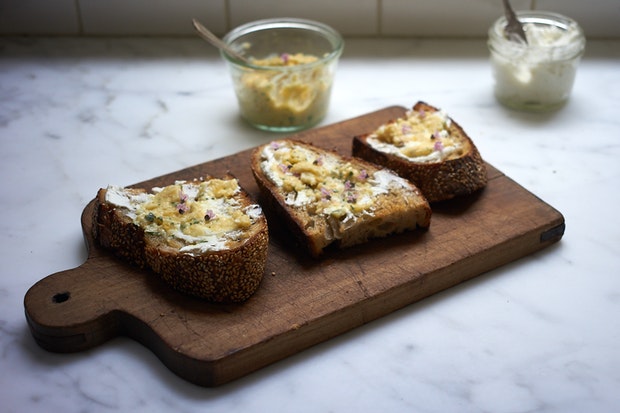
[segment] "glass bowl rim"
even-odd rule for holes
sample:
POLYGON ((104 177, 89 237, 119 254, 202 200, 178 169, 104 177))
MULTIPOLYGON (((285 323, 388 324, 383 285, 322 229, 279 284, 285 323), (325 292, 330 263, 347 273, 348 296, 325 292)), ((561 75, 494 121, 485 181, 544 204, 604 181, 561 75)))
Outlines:
MULTIPOLYGON (((585 35, 580 25, 573 19, 567 16, 555 12, 531 10, 515 11, 519 21, 526 24, 528 23, 558 27, 563 30, 567 30, 570 28, 575 28, 581 36, 585 35)), ((489 31, 491 34, 503 39, 503 30, 507 23, 506 16, 500 16, 492 25, 489 31)))
POLYGON ((316 61, 293 66, 264 66, 243 62, 233 57, 224 51, 220 51, 221 56, 228 62, 237 66, 258 70, 269 71, 295 71, 304 70, 322 65, 336 59, 342 54, 344 47, 344 40, 338 31, 326 24, 314 20, 298 18, 271 18, 252 21, 241 25, 233 29, 224 36, 222 40, 229 45, 242 36, 254 32, 265 30, 281 28, 287 29, 295 29, 303 31, 313 31, 322 35, 332 44, 332 51, 318 58, 316 61))
MULTIPOLYGON (((566 31, 569 29, 577 30, 578 36, 576 36, 575 41, 567 44, 561 45, 537 46, 538 50, 562 50, 565 55, 560 59, 556 58, 555 60, 570 60, 583 54, 586 46, 586 40, 584 32, 578 22, 571 18, 556 12, 533 10, 525 10, 523 11, 516 11, 517 18, 524 23, 529 23, 550 26, 554 26, 566 31)), ((502 16, 495 20, 488 31, 488 45, 491 50, 498 50, 498 48, 509 46, 512 49, 517 49, 526 50, 529 46, 514 42, 505 37, 504 31, 507 21, 506 16, 502 16)))

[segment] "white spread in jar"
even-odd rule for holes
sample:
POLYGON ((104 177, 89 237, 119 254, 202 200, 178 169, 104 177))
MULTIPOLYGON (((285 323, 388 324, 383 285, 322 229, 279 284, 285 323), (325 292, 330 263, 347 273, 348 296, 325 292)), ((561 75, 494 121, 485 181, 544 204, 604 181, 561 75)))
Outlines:
POLYGON ((583 33, 579 26, 572 20, 552 13, 533 12, 529 14, 520 14, 518 18, 522 21, 528 44, 523 44, 506 39, 503 30, 506 21, 500 18, 489 32, 489 45, 495 80, 495 94, 499 101, 511 107, 538 110, 554 108, 564 103, 570 94, 574 81, 577 67, 585 45, 583 33))

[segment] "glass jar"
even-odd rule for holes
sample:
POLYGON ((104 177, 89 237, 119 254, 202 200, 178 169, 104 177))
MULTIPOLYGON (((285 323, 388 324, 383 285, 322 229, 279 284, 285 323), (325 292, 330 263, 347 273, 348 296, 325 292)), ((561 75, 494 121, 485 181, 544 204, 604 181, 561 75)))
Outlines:
POLYGON ((522 22, 528 43, 508 40, 504 32, 507 22, 505 17, 499 18, 490 28, 488 34, 488 44, 495 83, 494 92, 498 101, 511 108, 530 111, 544 111, 556 109, 562 106, 570 96, 579 62, 585 48, 586 41, 583 31, 574 20, 556 13, 540 11, 522 11, 516 13, 518 18, 522 22))
POLYGON ((226 43, 250 61, 243 62, 222 51, 222 56, 228 64, 242 117, 251 124, 260 129, 279 132, 289 132, 309 128, 322 120, 328 109, 335 70, 344 46, 343 40, 339 33, 327 25, 309 20, 289 18, 276 18, 251 22, 234 29, 223 38, 226 43))

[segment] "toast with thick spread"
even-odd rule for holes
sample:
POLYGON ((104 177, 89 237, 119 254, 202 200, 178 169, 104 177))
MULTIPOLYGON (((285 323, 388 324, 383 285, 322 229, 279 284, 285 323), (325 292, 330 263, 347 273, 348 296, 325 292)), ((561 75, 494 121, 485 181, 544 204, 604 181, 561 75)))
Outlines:
POLYGON ((110 186, 99 190, 95 202, 93 235, 100 245, 113 251, 116 255, 141 268, 150 268, 174 289, 214 302, 242 302, 248 299, 258 288, 263 276, 267 256, 268 238, 267 222, 260 206, 253 202, 234 177, 228 176, 221 179, 210 177, 201 180, 176 182, 167 186, 148 190, 110 186))
POLYGON ((352 151, 353 155, 388 168, 414 183, 431 203, 469 194, 479 190, 487 185, 487 173, 486 166, 476 146, 462 128, 443 111, 423 102, 418 102, 405 116, 383 124, 371 133, 354 137, 352 151))
POLYGON ((274 210, 312 257, 319 257, 329 245, 343 248, 366 242, 367 240, 430 225, 431 211, 428 202, 414 185, 389 170, 360 159, 344 157, 334 151, 323 149, 311 144, 289 139, 282 139, 260 146, 253 151, 251 165, 255 179, 265 199, 264 207, 274 210))

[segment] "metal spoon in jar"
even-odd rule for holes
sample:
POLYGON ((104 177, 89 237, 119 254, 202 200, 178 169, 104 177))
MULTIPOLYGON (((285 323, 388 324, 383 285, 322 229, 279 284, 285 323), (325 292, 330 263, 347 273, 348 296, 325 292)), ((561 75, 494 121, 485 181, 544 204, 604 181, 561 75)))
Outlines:
POLYGON ((512 41, 528 44, 528 42, 524 31, 523 26, 517 17, 508 0, 503 0, 503 2, 507 23, 505 27, 505 34, 508 39, 512 41))
POLYGON ((233 49, 195 19, 191 19, 196 30, 201 37, 212 45, 219 49, 224 51, 235 59, 247 64, 250 63, 248 59, 233 49))

